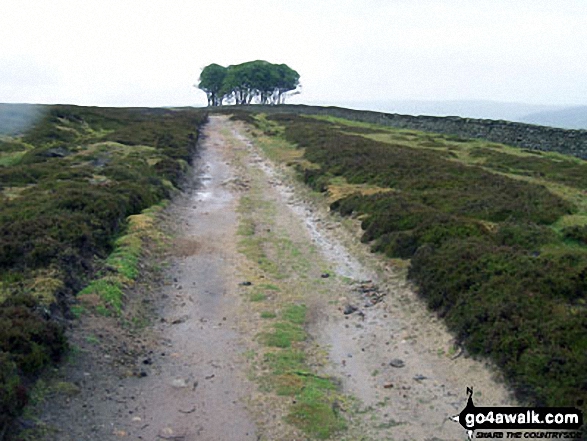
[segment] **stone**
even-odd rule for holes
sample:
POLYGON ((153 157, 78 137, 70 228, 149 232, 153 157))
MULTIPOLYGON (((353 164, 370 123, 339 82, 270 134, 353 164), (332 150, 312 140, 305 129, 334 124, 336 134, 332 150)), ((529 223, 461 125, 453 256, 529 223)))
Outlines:
POLYGON ((345 315, 349 315, 357 311, 358 308, 350 304, 346 304, 343 312, 345 315))
POLYGON ((172 387, 180 389, 183 388, 187 388, 188 385, 186 380, 181 378, 173 379, 171 383, 172 387))
POLYGON ((405 362, 403 360, 399 359, 394 359, 390 361, 389 365, 393 367, 399 368, 403 368, 405 366, 405 362))

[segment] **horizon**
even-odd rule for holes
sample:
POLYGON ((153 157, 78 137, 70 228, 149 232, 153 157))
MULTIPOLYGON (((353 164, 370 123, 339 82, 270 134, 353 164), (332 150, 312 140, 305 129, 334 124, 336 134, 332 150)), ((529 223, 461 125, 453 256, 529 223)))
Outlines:
MULTIPOLYGON (((513 106, 525 106, 533 108, 553 109, 563 109, 587 107, 587 102, 583 104, 562 104, 534 103, 519 101, 502 101, 491 99, 446 99, 442 100, 430 99, 375 99, 368 101, 357 100, 353 101, 343 99, 341 100, 330 101, 319 99, 309 101, 305 101, 301 95, 296 95, 288 98, 284 104, 316 106, 328 106, 343 107, 372 105, 376 107, 388 104, 441 104, 455 104, 459 103, 470 104, 479 104, 513 106)), ((128 104, 88 104, 70 101, 53 101, 49 102, 19 101, 0 100, 0 104, 45 105, 67 105, 85 107, 104 107, 127 108, 137 107, 154 108, 176 108, 185 107, 204 108, 209 107, 205 100, 199 99, 200 103, 182 104, 158 104, 154 105, 128 104)), ((229 107, 234 104, 224 104, 223 106, 229 107)), ((251 103, 251 105, 258 105, 258 103, 251 103)), ((364 110, 373 110, 371 109, 361 109, 364 110)))
MULTIPOLYGON (((521 103, 508 103, 489 101, 446 101, 442 102, 426 101, 403 101, 396 105, 373 102, 367 103, 363 102, 331 104, 323 103, 314 104, 298 103, 285 103, 286 105, 301 106, 331 107, 363 111, 420 117, 453 117, 493 121, 504 120, 509 122, 549 127, 570 130, 587 130, 587 106, 570 107, 526 105, 521 103)), ((89 106, 67 103, 0 103, 0 133, 18 133, 26 130, 40 119, 45 112, 31 108, 37 106, 71 106, 105 108, 155 108, 180 109, 184 108, 205 109, 209 106, 89 106), (7 108, 7 106, 25 106, 29 108, 21 108, 15 111, 7 108)), ((231 108, 233 104, 227 104, 221 107, 231 108)), ((261 105, 259 104, 250 104, 243 107, 261 105)))

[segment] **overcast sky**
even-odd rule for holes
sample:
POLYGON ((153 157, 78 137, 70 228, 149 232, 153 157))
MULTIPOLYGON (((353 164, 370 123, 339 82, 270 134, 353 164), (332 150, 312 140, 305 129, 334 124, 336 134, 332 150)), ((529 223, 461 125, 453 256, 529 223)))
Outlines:
POLYGON ((226 65, 259 59, 287 64, 301 74, 302 92, 293 102, 329 104, 390 100, 487 100, 536 104, 587 105, 587 0, 184 0, 0 0, 0 102, 67 103, 88 105, 161 106, 206 105, 205 95, 193 87, 202 68, 211 63, 226 65))

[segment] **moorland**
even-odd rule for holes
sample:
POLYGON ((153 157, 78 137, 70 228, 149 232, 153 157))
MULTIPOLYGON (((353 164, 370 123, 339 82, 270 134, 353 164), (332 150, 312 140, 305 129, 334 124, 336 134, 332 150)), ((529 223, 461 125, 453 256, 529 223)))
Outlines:
POLYGON ((243 112, 238 117, 262 129, 267 134, 287 140, 297 153, 290 155, 289 165, 296 168, 304 181, 315 190, 330 195, 332 211, 360 220, 362 231, 361 241, 369 244, 374 252, 409 262, 408 276, 430 308, 437 312, 471 354, 492 359, 505 373, 518 398, 525 402, 543 406, 585 406, 587 391, 584 368, 587 364, 587 164, 584 160, 555 153, 521 149, 482 140, 468 140, 457 136, 391 128, 325 116, 282 114, 258 115, 243 112))
MULTIPOLYGON (((361 239, 372 251, 408 267, 408 277, 428 307, 439 315, 471 356, 492 360, 502 370, 520 401, 542 406, 578 406, 586 411, 587 318, 587 163, 582 159, 551 152, 522 149, 480 139, 375 125, 326 116, 258 112, 250 111, 223 109, 279 141, 286 151, 276 153, 317 193, 327 197, 332 211, 361 224, 361 239)), ((22 131, 16 119, 0 138, 0 433, 26 403, 31 383, 44 368, 62 357, 68 347, 64 331, 69 321, 90 309, 93 314, 120 316, 124 308, 124 292, 140 274, 139 263, 144 241, 154 240, 143 228, 179 188, 193 158, 201 126, 206 122, 207 112, 196 109, 97 108, 59 105, 35 109, 36 123, 22 131)))

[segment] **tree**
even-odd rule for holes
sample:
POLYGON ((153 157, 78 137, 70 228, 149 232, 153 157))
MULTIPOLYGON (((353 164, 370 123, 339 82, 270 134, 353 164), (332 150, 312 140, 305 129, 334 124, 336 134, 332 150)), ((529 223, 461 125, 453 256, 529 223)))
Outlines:
POLYGON ((208 100, 208 106, 217 106, 222 104, 223 96, 221 93, 227 73, 227 69, 217 64, 210 64, 203 69, 200 75, 199 83, 197 87, 206 93, 208 100))
POLYGON ((294 70, 285 64, 276 65, 276 72, 278 76, 273 98, 273 104, 281 104, 285 102, 286 93, 292 91, 296 91, 299 85, 299 74, 294 70))
POLYGON ((296 94, 299 83, 299 74, 285 64, 274 64, 261 60, 257 60, 236 65, 232 65, 225 68, 216 64, 207 65, 202 71, 198 87, 208 95, 208 105, 214 106, 233 102, 238 105, 248 105, 254 101, 261 104, 280 104, 284 102, 287 94, 296 94))

